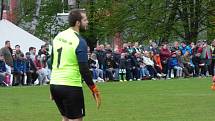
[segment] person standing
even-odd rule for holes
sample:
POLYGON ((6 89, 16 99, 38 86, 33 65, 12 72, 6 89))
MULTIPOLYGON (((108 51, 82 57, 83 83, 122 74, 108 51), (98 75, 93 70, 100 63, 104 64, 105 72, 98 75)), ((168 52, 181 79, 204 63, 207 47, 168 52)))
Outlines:
POLYGON ((4 59, 5 59, 5 63, 10 67, 10 70, 13 66, 13 59, 12 54, 13 56, 13 50, 11 49, 11 45, 9 40, 5 41, 5 47, 1 48, 0 50, 0 54, 3 55, 4 59))
POLYGON ((92 79, 91 73, 90 73, 88 64, 87 45, 86 41, 81 36, 79 32, 87 30, 88 20, 85 11, 81 9, 75 9, 70 12, 69 17, 69 22, 70 28, 60 33, 54 38, 53 42, 52 55, 51 53, 52 61, 52 77, 50 83, 50 88, 51 96, 50 98, 54 100, 62 116, 62 121, 82 121, 85 114, 84 100, 82 86, 82 82, 81 78, 83 78, 85 82, 88 86, 92 92, 96 102, 98 108, 100 107, 101 101, 100 94, 97 88, 92 79))

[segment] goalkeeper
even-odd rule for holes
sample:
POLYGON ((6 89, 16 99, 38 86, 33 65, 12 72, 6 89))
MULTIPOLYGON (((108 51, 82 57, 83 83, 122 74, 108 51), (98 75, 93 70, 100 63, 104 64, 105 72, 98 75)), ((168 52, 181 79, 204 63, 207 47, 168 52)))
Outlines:
POLYGON ((70 11, 69 18, 69 22, 70 28, 64 31, 59 33, 53 40, 52 58, 52 78, 50 82, 50 87, 51 97, 55 102, 62 116, 62 121, 82 121, 85 115, 84 96, 83 98, 82 84, 81 77, 82 77, 92 92, 96 102, 98 109, 101 103, 101 100, 99 92, 92 80, 92 77, 88 65, 87 44, 85 40, 81 36, 79 33, 80 31, 84 31, 87 29, 88 21, 85 11, 80 9, 70 11))

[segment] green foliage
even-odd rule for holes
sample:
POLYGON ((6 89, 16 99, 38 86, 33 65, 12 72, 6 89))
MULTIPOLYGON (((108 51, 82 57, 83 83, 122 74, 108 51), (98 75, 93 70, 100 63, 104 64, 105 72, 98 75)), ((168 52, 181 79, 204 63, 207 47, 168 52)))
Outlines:
MULTIPOLYGON (((116 32, 121 32, 123 36, 123 41, 135 41, 144 42, 149 40, 172 41, 178 40, 195 41, 199 39, 208 39, 212 40, 215 36, 214 28, 215 26, 215 17, 214 0, 87 0, 85 1, 78 1, 81 8, 85 8, 87 12, 89 20, 89 30, 84 34, 86 38, 91 41, 94 46, 97 40, 102 41, 106 41, 114 36, 116 32)), ((55 15, 63 10, 68 10, 67 4, 62 4, 60 0, 42 0, 40 11, 40 16, 38 19, 39 23, 37 26, 35 34, 41 38, 45 38, 50 39, 54 37, 57 32, 68 27, 67 24, 59 24, 59 23, 55 15)), ((31 22, 33 17, 35 13, 35 7, 36 0, 22 0, 20 4, 21 6, 19 10, 21 13, 19 17, 23 23, 27 22, 31 22)))
POLYGON ((20 7, 17 8, 17 11, 18 9, 16 16, 17 14, 18 20, 18 22, 22 20, 26 21, 27 22, 33 21, 32 20, 33 16, 35 12, 36 2, 36 0, 20 0, 20 7))
POLYGON ((63 5, 60 0, 56 1, 57 0, 52 1, 46 0, 48 1, 43 1, 42 4, 40 12, 39 24, 38 24, 36 32, 36 35, 41 38, 47 39, 49 39, 45 41, 49 41, 54 38, 59 31, 68 27, 68 24, 59 24, 59 22, 61 23, 64 21, 60 21, 57 17, 57 13, 62 12, 63 8, 63 5))
MULTIPOLYGON (((124 41, 142 41, 151 39, 165 41, 183 40, 190 41, 196 41, 197 39, 202 37, 207 30, 207 28, 211 28, 211 24, 206 20, 207 17, 211 18, 213 16, 214 8, 211 0, 196 0, 196 2, 193 0, 131 0, 117 0, 103 1, 98 0, 94 4, 93 18, 89 19, 93 23, 95 32, 99 39, 103 40, 106 36, 113 36, 117 32, 122 32, 124 41)), ((212 33, 209 33, 208 37, 212 35, 212 33)))

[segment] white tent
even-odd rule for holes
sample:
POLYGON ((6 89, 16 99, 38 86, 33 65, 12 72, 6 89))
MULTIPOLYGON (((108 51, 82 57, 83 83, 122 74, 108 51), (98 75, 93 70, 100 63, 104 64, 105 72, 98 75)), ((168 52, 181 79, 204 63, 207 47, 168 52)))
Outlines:
POLYGON ((20 47, 23 53, 28 52, 29 47, 34 47, 37 49, 37 53, 40 48, 42 44, 43 46, 45 43, 45 42, 36 37, 24 30, 20 28, 14 24, 7 20, 3 19, 4 20, 0 20, 0 48, 4 47, 5 41, 8 40, 11 42, 11 46, 13 50, 15 47, 15 45, 20 45, 20 47))

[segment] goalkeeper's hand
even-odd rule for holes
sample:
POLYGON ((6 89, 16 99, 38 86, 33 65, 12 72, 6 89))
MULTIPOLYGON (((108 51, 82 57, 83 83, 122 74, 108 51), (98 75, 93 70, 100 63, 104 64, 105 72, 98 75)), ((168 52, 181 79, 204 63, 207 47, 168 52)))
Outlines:
POLYGON ((96 102, 97 108, 99 109, 101 104, 101 100, 100 93, 97 88, 96 85, 92 85, 94 86, 90 86, 90 88, 93 94, 93 96, 96 102))

